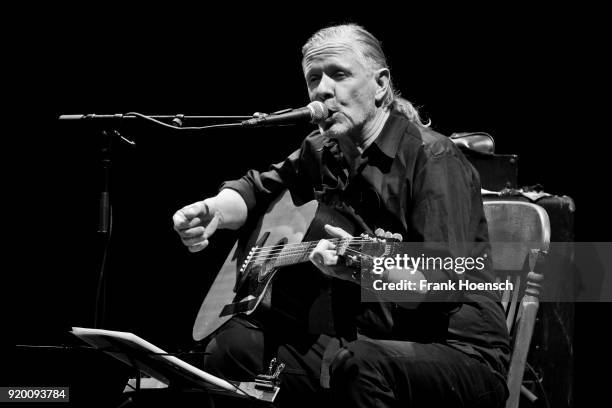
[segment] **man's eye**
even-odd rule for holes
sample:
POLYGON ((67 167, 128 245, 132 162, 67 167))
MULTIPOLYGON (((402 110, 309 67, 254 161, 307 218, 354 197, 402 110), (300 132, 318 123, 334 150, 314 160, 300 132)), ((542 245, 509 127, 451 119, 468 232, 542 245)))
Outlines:
POLYGON ((336 78, 342 78, 346 77, 346 73, 343 71, 336 71, 333 73, 333 77, 336 78))

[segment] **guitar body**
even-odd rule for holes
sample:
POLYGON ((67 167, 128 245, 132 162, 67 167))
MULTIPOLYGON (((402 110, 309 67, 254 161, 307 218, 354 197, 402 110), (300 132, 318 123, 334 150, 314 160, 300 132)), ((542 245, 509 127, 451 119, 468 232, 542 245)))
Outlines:
MULTIPOLYGON (((210 335, 235 315, 242 313, 247 315, 274 307, 275 299, 273 283, 278 275, 293 289, 297 290, 295 304, 300 299, 300 281, 309 282, 321 295, 319 300, 308 299, 310 309, 307 313, 320 320, 326 320, 320 313, 328 313, 329 280, 314 267, 309 265, 306 272, 299 271, 293 266, 283 266, 287 263, 294 264, 307 262, 308 247, 301 242, 316 240, 327 237, 322 226, 329 224, 341 227, 350 233, 355 233, 353 224, 340 214, 314 200, 302 205, 295 204, 287 189, 271 205, 255 225, 251 232, 244 234, 235 244, 208 292, 196 318, 192 335, 195 340, 201 340, 210 335), (294 272, 301 276, 290 276, 294 272), (248 257, 254 247, 255 251, 248 257), (245 269, 245 259, 248 263, 245 269), (290 275, 282 276, 286 272, 290 275)), ((286 309, 282 306, 276 309, 286 309)))

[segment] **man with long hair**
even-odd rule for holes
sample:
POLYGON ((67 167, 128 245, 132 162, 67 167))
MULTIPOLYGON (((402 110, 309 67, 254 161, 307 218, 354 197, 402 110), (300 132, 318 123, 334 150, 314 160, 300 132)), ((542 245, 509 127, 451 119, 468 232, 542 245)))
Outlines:
MULTIPOLYGON (((267 206, 284 189, 305 202, 314 199, 348 213, 364 231, 401 234, 405 241, 416 243, 440 256, 488 258, 489 245, 478 174, 452 142, 423 124, 416 109, 393 89, 390 71, 378 39, 355 23, 324 28, 313 35, 302 48, 302 66, 310 100, 323 102, 331 113, 292 155, 264 172, 251 170, 239 180, 226 182, 217 195, 181 208, 174 216, 175 230, 192 253, 206 248, 216 228, 236 229, 244 225, 250 215, 267 206)), ((510 350, 503 312, 496 292, 435 293, 421 288, 407 292, 401 302, 383 300, 362 303, 359 297, 359 274, 343 263, 332 240, 321 240, 309 257, 320 272, 348 286, 332 295, 340 306, 338 329, 335 334, 315 333, 289 323, 275 327, 255 318, 240 315, 230 320, 209 339, 204 368, 225 378, 250 380, 265 369, 267 358, 274 357, 286 364, 279 400, 281 406, 310 406, 331 401, 336 406, 443 406, 447 407, 502 406, 506 398, 505 378, 510 350)), ((412 279, 432 283, 457 280, 455 272, 441 269, 430 271, 412 270, 412 279)), ((484 269, 470 274, 470 278, 483 282, 493 282, 489 261, 484 269)), ((345 237, 349 234, 335 226, 324 227, 330 236, 345 237)), ((397 277, 392 273, 382 273, 382 279, 392 283, 397 277)))

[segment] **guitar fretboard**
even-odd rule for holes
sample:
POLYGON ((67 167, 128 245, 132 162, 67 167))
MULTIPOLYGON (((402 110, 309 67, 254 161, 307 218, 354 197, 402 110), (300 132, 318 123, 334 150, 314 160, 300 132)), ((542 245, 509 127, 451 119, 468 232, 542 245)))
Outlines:
MULTIPOLYGON (((251 261, 254 264, 264 264, 268 267, 273 268, 287 266, 300 263, 307 262, 309 255, 317 245, 318 241, 311 241, 302 243, 274 246, 270 247, 256 248, 251 261)), ((350 245, 354 242, 354 238, 344 239, 335 240, 337 248, 350 245)))

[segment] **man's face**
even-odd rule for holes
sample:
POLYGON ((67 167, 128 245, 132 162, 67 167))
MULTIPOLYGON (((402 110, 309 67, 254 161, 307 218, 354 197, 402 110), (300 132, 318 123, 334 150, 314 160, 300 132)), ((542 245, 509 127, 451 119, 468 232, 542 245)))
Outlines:
POLYGON ((330 117, 320 125, 321 130, 331 137, 343 137, 348 136, 357 144, 361 142, 363 136, 362 132, 364 125, 374 117, 376 112, 375 97, 377 87, 374 72, 360 56, 349 42, 337 41, 331 41, 317 46, 310 49, 303 59, 303 68, 310 99, 324 102, 330 110, 330 117))

